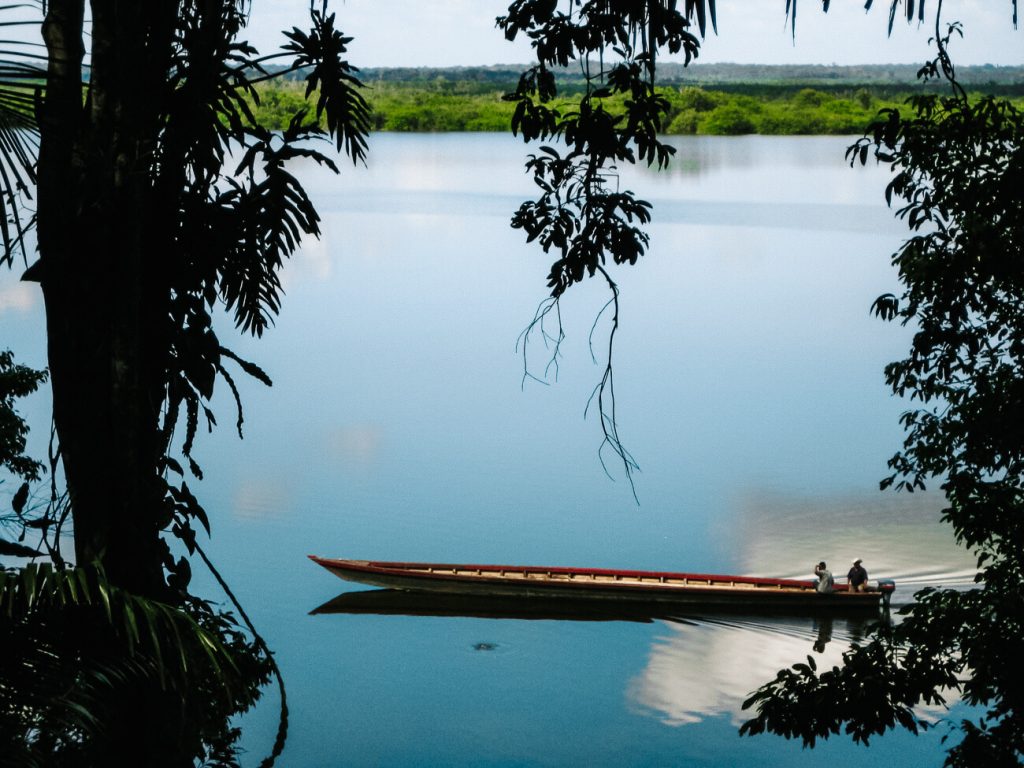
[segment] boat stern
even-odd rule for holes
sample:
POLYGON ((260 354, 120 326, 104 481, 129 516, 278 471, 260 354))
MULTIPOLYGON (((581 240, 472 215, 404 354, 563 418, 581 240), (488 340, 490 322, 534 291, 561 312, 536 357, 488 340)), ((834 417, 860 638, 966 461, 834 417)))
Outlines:
POLYGON ((894 593, 896 586, 894 581, 890 579, 878 579, 878 588, 882 596, 883 606, 888 607, 893 593, 894 593))

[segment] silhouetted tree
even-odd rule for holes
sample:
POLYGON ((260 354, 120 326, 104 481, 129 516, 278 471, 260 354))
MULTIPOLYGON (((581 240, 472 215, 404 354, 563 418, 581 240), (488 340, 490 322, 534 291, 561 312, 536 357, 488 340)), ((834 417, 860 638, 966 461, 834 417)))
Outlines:
MULTIPOLYGON (((177 2, 128 4, 94 0, 87 29, 81 1, 49 0, 43 31, 48 53, 46 86, 38 106, 40 140, 37 209, 39 258, 27 275, 40 282, 45 300, 55 423, 74 521, 77 562, 102 562, 111 581, 140 595, 164 596, 164 567, 176 572, 159 532, 169 527, 185 539, 195 521, 208 525, 182 482, 177 488, 164 480, 168 470, 182 474, 170 454, 171 437, 184 417, 182 451, 194 475, 201 473, 191 454, 200 421, 215 422, 208 405, 218 376, 235 392, 229 361, 268 383, 257 367, 241 362, 221 344, 211 326, 212 309, 222 301, 243 331, 261 335, 280 306, 278 270, 303 236, 318 234, 319 217, 298 181, 287 171, 289 161, 302 156, 335 169, 334 162, 306 141, 322 133, 304 109, 276 136, 254 122, 246 101, 262 71, 254 50, 241 40, 247 3, 234 0, 181 0, 177 2), (89 77, 83 86, 82 67, 87 40, 89 77)), ((334 17, 314 10, 311 33, 291 32, 285 50, 295 68, 310 67, 309 90, 318 92, 316 114, 326 113, 329 130, 355 161, 364 157, 367 112, 344 56, 348 40, 334 27, 334 17)))
MULTIPOLYGON (((279 269, 305 236, 317 236, 319 217, 299 181, 287 170, 291 160, 303 157, 337 170, 334 161, 309 141, 324 135, 317 122, 323 118, 337 146, 356 163, 365 157, 368 111, 352 69, 343 58, 348 43, 323 4, 310 6, 310 31, 291 30, 279 55, 262 58, 241 38, 249 3, 243 0, 185 0, 133 3, 98 0, 49 0, 43 5, 46 70, 35 71, 29 54, 0 69, 9 86, 0 90, 0 132, 6 139, 0 173, 4 188, 4 261, 12 263, 29 223, 17 206, 36 181, 35 215, 39 257, 24 276, 40 283, 45 303, 54 424, 68 505, 55 504, 39 527, 50 535, 71 512, 77 565, 92 568, 102 593, 152 600, 131 613, 133 627, 177 626, 161 606, 182 606, 193 625, 225 623, 188 595, 189 562, 173 556, 164 535, 169 531, 195 552, 197 525, 209 531, 208 517, 186 485, 182 464, 201 477, 192 453, 196 432, 216 420, 209 406, 218 378, 239 398, 229 364, 269 384, 265 374, 224 347, 211 327, 214 308, 223 303, 242 331, 261 335, 280 307, 279 269), (302 70, 316 107, 297 110, 287 129, 277 135, 257 124, 248 105, 267 60, 284 57, 290 71, 302 70)), ((144 765, 190 765, 212 739, 167 678, 159 656, 134 654, 134 629, 126 639, 85 591, 66 618, 80 644, 75 650, 108 670, 123 661, 116 695, 109 697, 91 763, 123 754, 144 765)), ((254 665, 255 646, 236 641, 225 625, 219 628, 215 649, 245 651, 230 665, 239 675, 208 675, 199 670, 191 681, 199 710, 209 710, 203 691, 237 682, 248 692, 229 696, 219 724, 256 697, 240 668, 254 665)), ((38 581, 6 580, 2 593, 14 606, 22 594, 34 628, 52 619, 39 614, 38 581)), ((46 594, 63 599, 64 573, 57 572, 46 594)), ((266 668, 254 674, 255 691, 266 678, 266 668)), ((200 635, 195 648, 206 648, 210 636, 200 635)), ((59 564, 59 541, 49 539, 59 564)))
POLYGON ((915 732, 930 726, 915 709, 922 704, 941 704, 953 693, 980 710, 957 723, 946 723, 955 734, 945 762, 949 766, 1019 766, 1024 758, 1024 677, 1017 659, 1024 623, 1024 208, 1020 189, 1024 175, 1024 113, 991 96, 972 101, 958 84, 947 50, 950 35, 940 38, 936 28, 939 56, 922 70, 923 78, 945 77, 951 94, 914 96, 907 113, 884 109, 867 137, 849 149, 850 159, 864 163, 871 153, 895 172, 886 190, 887 201, 901 201, 898 216, 906 221, 912 235, 892 258, 903 285, 903 296, 884 295, 874 303, 874 312, 887 319, 899 318, 916 330, 908 357, 886 367, 885 376, 893 392, 918 404, 900 417, 907 434, 902 451, 889 460, 894 474, 881 483, 912 491, 934 478, 948 500, 942 515, 960 543, 978 554, 977 588, 923 590, 894 627, 880 626, 869 641, 845 654, 843 666, 818 672, 812 660, 783 671, 744 703, 758 714, 742 726, 741 733, 771 732, 802 739, 806 746, 843 731, 861 742, 898 725, 915 732))

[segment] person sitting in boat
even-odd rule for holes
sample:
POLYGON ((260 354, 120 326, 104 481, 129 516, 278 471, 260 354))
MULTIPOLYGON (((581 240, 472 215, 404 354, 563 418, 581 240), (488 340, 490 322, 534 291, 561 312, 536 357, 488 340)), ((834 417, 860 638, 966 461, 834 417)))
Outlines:
POLYGON ((820 561, 814 569, 814 573, 819 578, 816 587, 817 592, 825 594, 831 593, 834 589, 834 579, 832 574, 827 568, 825 561, 820 561))
POLYGON ((849 591, 862 592, 867 591, 868 574, 866 570, 862 565, 862 559, 855 559, 848 574, 849 591))

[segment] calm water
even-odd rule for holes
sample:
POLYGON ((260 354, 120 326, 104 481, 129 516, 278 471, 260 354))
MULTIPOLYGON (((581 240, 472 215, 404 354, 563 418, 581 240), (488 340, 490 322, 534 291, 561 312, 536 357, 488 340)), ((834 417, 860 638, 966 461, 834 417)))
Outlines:
MULTIPOLYGON (((809 576, 810 564, 824 557, 840 573, 859 555, 873 575, 895 578, 905 599, 916 584, 963 582, 972 563, 935 522, 940 499, 877 492, 887 457, 900 445, 899 403, 888 396, 880 370, 906 348, 908 333, 868 316, 872 299, 897 287, 888 259, 905 232, 883 205, 884 172, 844 166, 845 139, 748 137, 679 140, 679 157, 670 173, 628 172, 620 182, 655 204, 651 249, 641 265, 614 273, 624 292, 616 377, 622 436, 640 464, 637 507, 621 474, 609 482, 598 463, 599 425, 582 413, 601 370, 590 359, 586 336, 606 297, 597 284, 570 292, 563 307, 567 335, 556 384, 524 383, 516 339, 544 295, 548 258, 506 225, 511 213, 533 188, 520 166, 526 150, 510 138, 492 135, 374 136, 371 165, 335 177, 311 167, 301 172, 323 214, 324 238, 308 244, 286 269, 284 314, 266 339, 225 342, 269 371, 275 387, 245 384, 246 436, 242 443, 223 427, 196 451, 208 475, 198 490, 214 521, 213 556, 277 654, 290 691, 291 733, 282 766, 841 765, 940 765, 942 729, 926 737, 888 736, 865 750, 840 739, 813 751, 773 737, 738 739, 742 699, 781 668, 812 654, 831 664, 865 628, 858 622, 710 615, 647 623, 308 613, 350 586, 305 561, 306 554, 377 559, 557 564, 809 576)), ((43 365, 41 310, 35 291, 0 277, 1 340, 25 363, 43 365)), ((245 721, 252 765, 270 748, 276 723, 275 694, 269 691, 265 706, 245 721)), ((28 404, 39 442, 46 430, 45 401, 28 404)), ((529 350, 531 370, 542 373, 546 352, 539 343, 529 350)), ((218 402, 230 425, 231 402, 218 402)))

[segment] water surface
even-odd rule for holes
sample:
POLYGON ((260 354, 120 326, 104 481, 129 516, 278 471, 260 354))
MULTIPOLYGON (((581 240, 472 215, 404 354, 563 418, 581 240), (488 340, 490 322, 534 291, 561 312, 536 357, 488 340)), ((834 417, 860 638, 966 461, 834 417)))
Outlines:
MULTIPOLYGON (((622 323, 615 360, 621 435, 643 470, 636 478, 639 507, 614 464, 610 482, 598 461, 599 425, 582 414, 602 369, 591 360, 587 334, 606 296, 597 282, 571 290, 562 306, 567 336, 555 383, 525 382, 516 340, 543 297, 549 257, 507 227, 511 213, 533 190, 520 164, 527 149, 506 136, 476 135, 375 135, 369 169, 346 169, 340 179, 311 166, 300 171, 323 215, 324 238, 307 244, 286 268, 284 314, 262 341, 235 340, 226 321, 222 340, 269 371, 275 387, 245 382, 245 441, 223 427, 197 446, 207 477, 197 488, 215 523, 209 550, 276 652, 290 690, 291 733, 282 766, 757 765, 940 765, 942 731, 917 739, 897 733, 864 750, 840 739, 812 752, 778 738, 738 739, 742 698, 780 668, 813 654, 829 665, 866 629, 861 621, 700 614, 650 622, 533 620, 439 616, 308 614, 348 586, 308 562, 305 554, 373 559, 571 565, 809 577, 811 564, 825 558, 839 575, 860 556, 873 576, 896 578, 903 599, 912 585, 964 582, 972 564, 937 523, 940 498, 879 493, 876 486, 901 438, 897 417, 906 405, 889 397, 880 371, 906 348, 909 332, 869 316, 872 299, 897 288, 888 257, 905 235, 883 203, 884 172, 845 166, 843 138, 679 138, 679 157, 669 173, 625 170, 619 184, 655 204, 651 249, 638 267, 614 270, 622 289, 622 323)), ((4 340, 25 363, 43 363, 38 295, 4 275, 0 287, 4 340)), ((251 763, 272 744, 276 716, 272 691, 265 706, 246 721, 251 763)), ((526 362, 540 374, 549 353, 535 343, 526 362)), ((34 403, 36 439, 45 431, 45 404, 34 403)), ((233 405, 226 396, 216 404, 228 425, 233 405)), ((197 585, 215 595, 213 583, 199 575, 197 585)))

